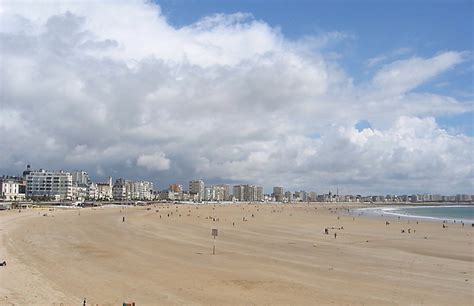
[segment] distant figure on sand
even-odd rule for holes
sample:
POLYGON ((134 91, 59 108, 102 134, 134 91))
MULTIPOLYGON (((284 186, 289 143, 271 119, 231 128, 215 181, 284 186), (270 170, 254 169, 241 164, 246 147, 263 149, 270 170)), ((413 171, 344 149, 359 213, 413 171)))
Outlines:
POLYGON ((337 237, 337 233, 335 231, 334 236, 335 240, 337 237))
POLYGON ((122 222, 125 222, 125 218, 124 216, 122 222))
POLYGON ((329 235, 328 228, 325 228, 325 232, 326 236, 328 233, 329 235))
POLYGON ((0 262, 0 266, 6 266, 7 265, 5 260, 2 262, 0 262))
POLYGON ((86 298, 84 298, 83 302, 83 306, 86 306, 86 298))

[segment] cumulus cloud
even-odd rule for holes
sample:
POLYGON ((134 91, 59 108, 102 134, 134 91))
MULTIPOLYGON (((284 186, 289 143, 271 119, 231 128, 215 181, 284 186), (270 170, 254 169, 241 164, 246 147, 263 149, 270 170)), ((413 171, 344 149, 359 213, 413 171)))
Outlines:
POLYGON ((99 181, 108 175, 153 180, 159 188, 176 181, 183 183, 192 178, 202 178, 209 182, 245 182, 321 191, 343 185, 350 192, 405 191, 468 191, 472 185, 472 137, 449 134, 438 127, 434 117, 445 114, 457 114, 472 110, 472 103, 428 92, 414 92, 423 83, 463 62, 463 51, 447 51, 427 58, 415 57, 390 63, 376 71, 372 80, 355 86, 352 77, 322 50, 331 41, 354 39, 354 35, 332 32, 293 41, 283 36, 280 31, 246 13, 220 14, 205 17, 195 23, 178 28, 171 26, 157 4, 135 0, 119 2, 17 2, 3 1, 0 19, 0 78, 1 87, 0 114, 0 173, 18 173, 26 163, 45 168, 86 169, 99 181), (358 131, 353 126, 362 119, 369 121, 372 128, 358 131))
POLYGON ((154 170, 157 171, 168 170, 170 167, 170 161, 165 155, 163 152, 154 152, 156 153, 145 155, 140 155, 137 160, 137 165, 145 168, 152 171, 154 170))

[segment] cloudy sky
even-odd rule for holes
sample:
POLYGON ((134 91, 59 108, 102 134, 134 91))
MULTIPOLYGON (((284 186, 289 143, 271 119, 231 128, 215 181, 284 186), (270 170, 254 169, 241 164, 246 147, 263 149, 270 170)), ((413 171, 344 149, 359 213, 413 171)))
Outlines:
POLYGON ((254 1, 164 1, 160 3, 136 0, 118 1, 45 1, 2 1, 0 6, 0 174, 19 174, 29 162, 33 168, 60 169, 84 169, 98 182, 109 176, 153 180, 161 190, 174 181, 186 185, 189 179, 202 178, 207 183, 251 183, 263 185, 268 192, 273 185, 283 185, 285 189, 324 192, 338 188, 343 193, 472 193, 474 184, 473 1, 426 1, 368 2, 254 1))

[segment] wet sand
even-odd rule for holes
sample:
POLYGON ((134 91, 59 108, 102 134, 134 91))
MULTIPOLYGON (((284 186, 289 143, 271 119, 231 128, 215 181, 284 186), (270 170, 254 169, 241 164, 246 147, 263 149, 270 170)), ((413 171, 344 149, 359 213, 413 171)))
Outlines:
POLYGON ((473 227, 450 224, 445 230, 439 222, 392 220, 387 227, 384 219, 356 217, 335 210, 336 205, 253 205, 183 205, 118 208, 104 208, 54 211, 35 209, 0 212, 0 260, 6 259, 7 267, 0 267, 0 305, 82 305, 83 298, 87 298, 87 305, 119 305, 126 301, 134 301, 137 305, 315 305, 319 304, 352 305, 474 305, 474 266, 473 227), (216 241, 216 254, 212 255, 213 242, 211 228, 220 230, 216 241), (400 232, 411 227, 411 234, 400 232), (329 235, 324 234, 324 228, 329 228, 329 235))

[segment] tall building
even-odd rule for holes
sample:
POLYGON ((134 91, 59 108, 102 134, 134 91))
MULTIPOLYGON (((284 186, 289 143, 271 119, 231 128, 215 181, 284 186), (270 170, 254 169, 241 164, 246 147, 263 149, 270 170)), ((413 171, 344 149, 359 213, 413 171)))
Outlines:
POLYGON ((201 180, 194 180, 189 182, 189 193, 195 197, 197 201, 202 201, 204 198, 204 182, 201 180))
POLYGON ((131 185, 131 198, 135 200, 151 200, 153 191, 153 183, 146 181, 134 181, 130 183, 131 185))
POLYGON ((131 189, 130 182, 125 180, 121 178, 118 179, 117 178, 112 188, 113 198, 114 200, 121 201, 127 201, 131 199, 131 189))
POLYGON ((244 185, 235 185, 237 186, 233 186, 233 195, 235 200, 240 201, 244 201, 244 185))
POLYGON ((233 190, 234 198, 239 201, 263 201, 263 187, 254 185, 250 185, 246 184, 247 185, 237 185, 233 187, 233 190))
POLYGON ((215 185, 216 188, 218 188, 217 191, 219 195, 219 201, 229 201, 230 199, 231 194, 230 193, 230 185, 228 184, 218 184, 220 185, 215 185))
POLYGON ((207 201, 211 201, 214 200, 213 193, 213 187, 211 186, 206 186, 205 185, 204 190, 203 200, 207 201))
POLYGON ((86 199, 91 198, 89 189, 92 184, 92 182, 87 172, 81 170, 78 170, 70 172, 72 177, 72 196, 74 200, 78 200, 82 201, 86 199))
POLYGON ((282 202, 284 199, 284 192, 283 187, 277 186, 273 188, 272 198, 273 196, 277 202, 282 202))
POLYGON ((61 171, 47 171, 42 169, 35 171, 30 171, 26 176, 26 196, 28 197, 43 196, 52 197, 59 200, 72 200, 72 176, 69 172, 61 171))
POLYGON ((152 200, 153 196, 153 183, 146 181, 131 181, 120 178, 116 180, 112 189, 113 191, 113 199, 121 201, 136 200, 152 200))
POLYGON ((264 196, 263 187, 261 186, 257 186, 257 190, 256 201, 264 201, 264 196))
POLYGON ((71 172, 72 179, 73 183, 75 183, 79 185, 90 185, 91 181, 91 180, 87 172, 85 171, 80 170, 76 170, 71 172))

